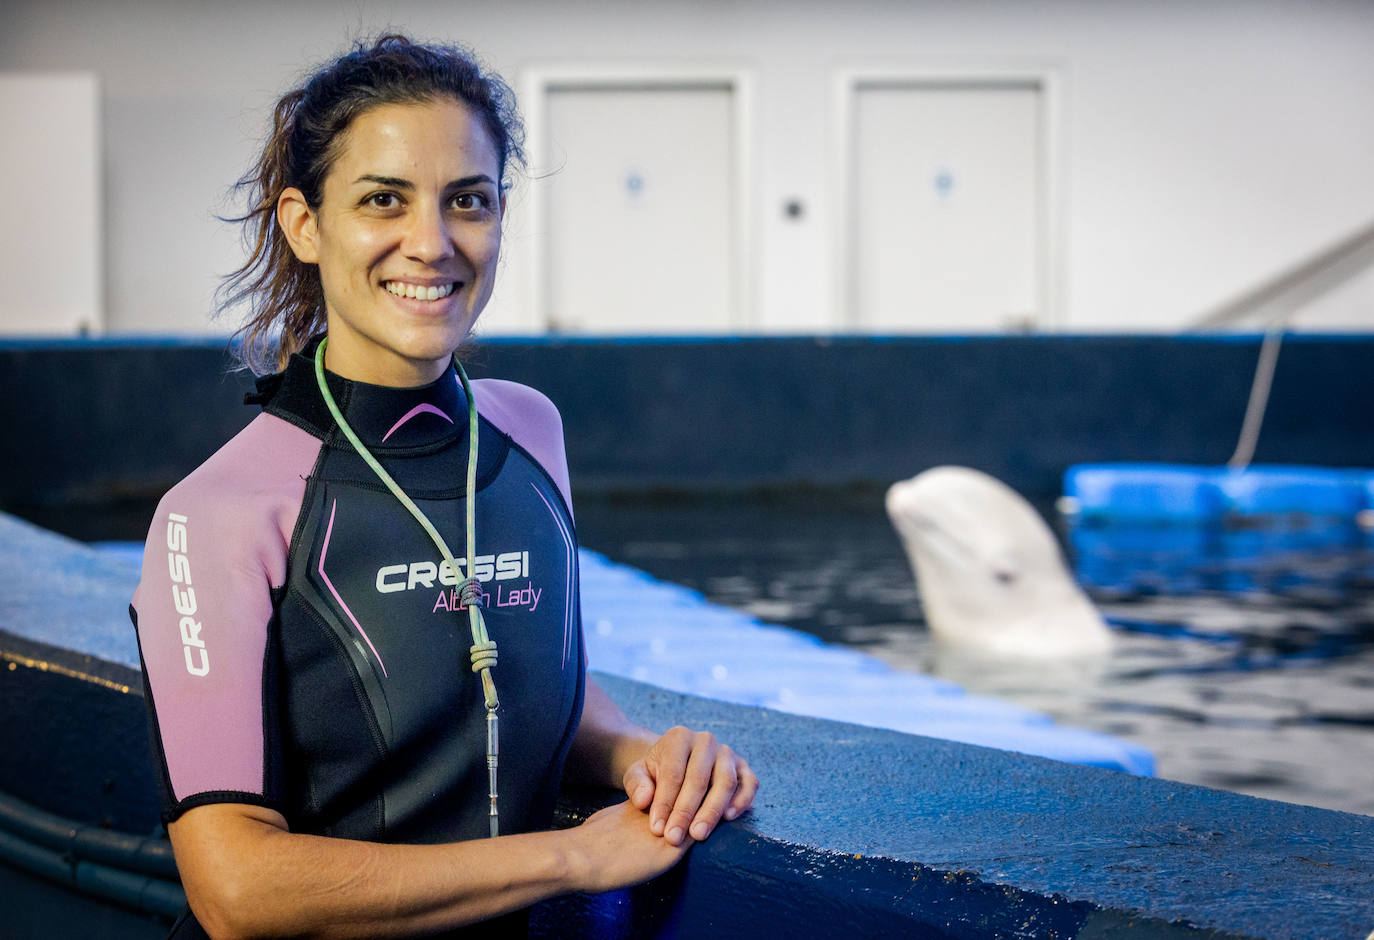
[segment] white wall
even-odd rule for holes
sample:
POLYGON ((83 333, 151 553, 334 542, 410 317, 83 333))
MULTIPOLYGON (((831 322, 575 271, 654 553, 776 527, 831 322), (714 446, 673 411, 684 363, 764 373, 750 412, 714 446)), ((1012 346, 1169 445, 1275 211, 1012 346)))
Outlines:
POLYGON ((99 332, 103 324, 103 301, 99 119, 100 99, 96 76, 82 72, 0 73, 0 177, 6 188, 0 207, 0 286, 0 331, 38 335, 99 332))
MULTIPOLYGON (((824 331, 840 328, 834 236, 832 79, 837 70, 859 67, 1053 67, 1057 72, 1058 294, 1050 325, 1066 331, 1174 329, 1374 220, 1374 4, 1360 0, 1114 0, 984 0, 759 0, 736 2, 606 0, 414 2, 187 3, 170 0, 10 0, 0 18, 0 70, 89 70, 97 75, 104 93, 106 323, 115 332, 227 332, 207 319, 215 281, 241 258, 236 233, 213 216, 233 209, 225 189, 247 166, 275 96, 306 65, 334 52, 348 36, 390 25, 423 37, 457 38, 471 44, 516 85, 529 70, 556 63, 639 62, 719 65, 751 72, 754 86, 753 323, 761 331, 824 331), (801 221, 785 219, 781 206, 794 197, 807 206, 801 221)), ((1316 304, 1298 325, 1374 328, 1374 274, 1365 274, 1316 304)), ((487 323, 488 331, 538 330, 513 284, 504 284, 487 323)), ((524 277, 518 247, 532 237, 527 219, 510 219, 511 277, 524 277)), ((0 225, 20 223, 0 199, 0 225)))

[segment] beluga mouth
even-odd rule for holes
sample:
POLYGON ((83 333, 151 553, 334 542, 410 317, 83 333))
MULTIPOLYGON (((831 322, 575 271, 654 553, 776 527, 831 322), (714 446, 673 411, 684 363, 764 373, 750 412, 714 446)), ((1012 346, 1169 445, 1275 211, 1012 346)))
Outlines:
POLYGON ((387 291, 399 297, 432 301, 449 296, 457 285, 453 282, 435 286, 417 285, 399 281, 387 281, 384 285, 387 291))

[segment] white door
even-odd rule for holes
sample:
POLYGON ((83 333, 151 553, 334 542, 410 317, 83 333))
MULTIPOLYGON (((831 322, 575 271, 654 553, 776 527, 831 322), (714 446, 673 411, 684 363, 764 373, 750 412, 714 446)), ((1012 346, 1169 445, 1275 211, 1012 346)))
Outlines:
POLYGON ((689 333, 729 330, 738 326, 736 279, 738 177, 733 88, 727 83, 549 85, 545 104, 547 123, 538 162, 552 173, 543 183, 544 316, 549 329, 574 332, 689 333))
POLYGON ((976 332, 1028 327, 1042 320, 1044 191, 1041 88, 1032 82, 980 83, 893 81, 855 84, 852 102, 852 158, 849 163, 850 220, 848 301, 853 324, 869 331, 976 332))

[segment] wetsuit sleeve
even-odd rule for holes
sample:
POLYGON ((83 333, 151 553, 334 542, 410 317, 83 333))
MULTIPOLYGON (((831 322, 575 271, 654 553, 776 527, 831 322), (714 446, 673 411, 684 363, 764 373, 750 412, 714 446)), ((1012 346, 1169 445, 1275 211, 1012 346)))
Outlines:
POLYGON ((171 821, 193 806, 211 802, 247 802, 276 805, 274 715, 270 713, 272 658, 268 643, 275 593, 283 584, 291 535, 320 446, 316 438, 276 417, 263 414, 163 498, 152 522, 144 554, 142 576, 131 607, 139 642, 156 751, 160 759, 164 819, 171 821))
POLYGON ((480 414, 493 424, 531 455, 555 483, 571 516, 572 503, 561 416, 552 401, 535 389, 513 382, 494 379, 473 381, 473 390, 480 414))

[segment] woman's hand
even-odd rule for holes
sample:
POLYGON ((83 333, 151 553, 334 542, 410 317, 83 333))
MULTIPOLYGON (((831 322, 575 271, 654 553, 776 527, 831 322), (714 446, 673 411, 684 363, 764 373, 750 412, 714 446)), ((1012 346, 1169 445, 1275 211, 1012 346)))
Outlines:
POLYGON ((673 867, 693 844, 691 840, 682 840, 681 844, 672 844, 651 831, 647 814, 627 801, 603 809, 589 817, 583 824, 567 832, 577 839, 578 850, 575 862, 580 890, 595 893, 623 888, 649 880, 673 867))
POLYGON ((721 819, 733 820, 751 808, 760 782, 747 763, 709 732, 696 732, 680 726, 670 729, 653 744, 643 758, 631 764, 624 774, 623 784, 633 806, 640 811, 648 810, 649 829, 673 846, 685 845, 689 839, 701 841, 708 837, 721 819))

